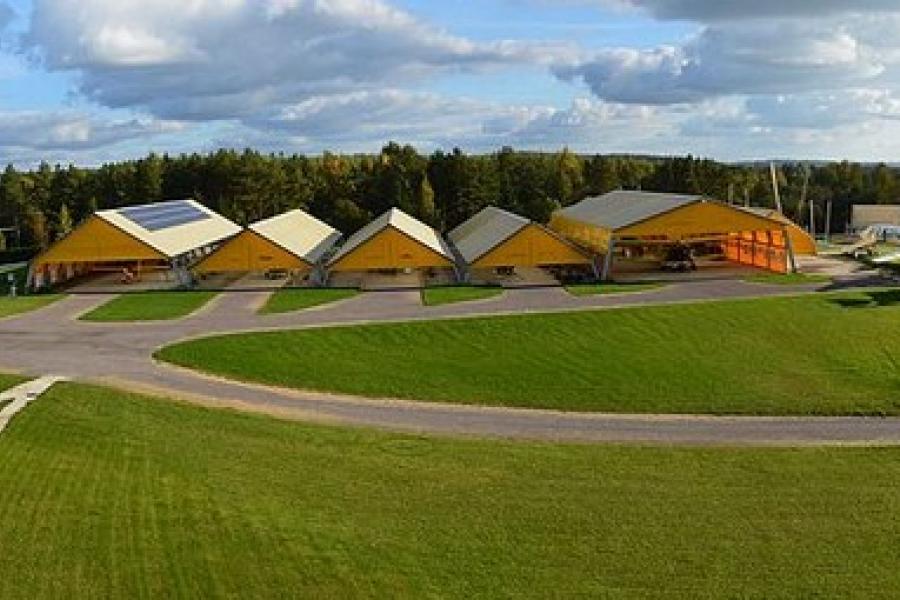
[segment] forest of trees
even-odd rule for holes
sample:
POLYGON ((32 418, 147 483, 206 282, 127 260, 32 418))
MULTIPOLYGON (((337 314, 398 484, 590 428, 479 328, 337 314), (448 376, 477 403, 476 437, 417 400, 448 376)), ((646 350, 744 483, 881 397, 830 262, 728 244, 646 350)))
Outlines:
MULTIPOLYGON (((222 150, 206 155, 157 156, 88 168, 43 164, 33 171, 21 172, 9 165, 0 177, 0 251, 18 247, 32 250, 42 248, 64 235, 94 210, 172 199, 193 198, 243 225, 299 206, 348 234, 394 205, 446 232, 488 204, 496 205, 544 223, 555 209, 618 188, 701 194, 742 204, 748 198, 753 206, 775 206, 768 165, 732 165, 691 157, 582 156, 566 150, 556 153, 519 152, 507 148, 489 155, 468 155, 458 150, 424 156, 411 147, 390 143, 377 155, 323 155, 318 157, 269 155, 253 151, 222 150)), ((809 166, 808 198, 814 202, 820 225, 827 201, 834 203, 833 230, 844 231, 852 203, 900 203, 900 183, 896 169, 883 165, 872 166, 844 162, 809 166)), ((782 164, 778 171, 785 213, 803 224, 808 218, 797 210, 807 175, 803 164, 782 164)))

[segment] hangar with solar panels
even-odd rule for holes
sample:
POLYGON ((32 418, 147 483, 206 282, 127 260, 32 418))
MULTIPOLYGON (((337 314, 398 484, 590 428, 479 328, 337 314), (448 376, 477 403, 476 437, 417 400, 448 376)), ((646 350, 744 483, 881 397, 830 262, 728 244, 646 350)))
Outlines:
POLYGON ((189 284, 189 267, 214 250, 224 241, 240 233, 242 228, 194 200, 176 200, 150 204, 97 211, 66 236, 37 256, 32 262, 29 273, 29 286, 37 291, 79 278, 103 280, 112 283, 166 287, 189 284))

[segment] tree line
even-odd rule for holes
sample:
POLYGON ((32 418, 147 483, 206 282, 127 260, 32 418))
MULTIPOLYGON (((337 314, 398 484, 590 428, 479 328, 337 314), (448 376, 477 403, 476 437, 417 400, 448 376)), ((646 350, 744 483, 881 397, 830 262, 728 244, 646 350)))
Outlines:
MULTIPOLYGON (((343 155, 328 153, 318 156, 265 154, 252 150, 221 150, 207 154, 157 155, 90 168, 45 164, 29 171, 18 171, 10 164, 0 176, 0 250, 15 248, 41 249, 65 235, 95 210, 173 199, 193 198, 242 225, 299 207, 349 234, 393 205, 446 232, 489 204, 498 206, 545 223, 555 209, 616 188, 698 194, 740 204, 775 207, 769 165, 733 165, 695 157, 587 156, 564 150, 554 153, 521 152, 508 148, 489 154, 467 154, 459 150, 422 155, 414 147, 390 143, 377 155, 343 155)), ((803 191, 813 204, 820 232, 827 202, 833 205, 832 230, 843 231, 853 204, 888 204, 900 202, 897 171, 889 166, 842 162, 812 165, 782 163, 777 171, 785 214, 804 225, 808 212, 799 206, 803 191)))

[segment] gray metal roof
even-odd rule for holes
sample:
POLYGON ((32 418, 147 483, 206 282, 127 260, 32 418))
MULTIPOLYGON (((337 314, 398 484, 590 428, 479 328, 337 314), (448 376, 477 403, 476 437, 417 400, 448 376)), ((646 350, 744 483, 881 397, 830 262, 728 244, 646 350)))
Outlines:
POLYGON ((453 242, 463 259, 470 264, 482 257, 529 225, 530 221, 525 218, 496 207, 490 206, 485 208, 450 232, 447 237, 453 242))
POLYGON ((611 230, 617 230, 696 202, 702 201, 704 197, 692 195, 619 190, 595 197, 590 197, 576 204, 560 210, 556 214, 569 219, 611 230))
POLYGON ((852 226, 856 229, 861 229, 871 225, 896 225, 900 226, 900 205, 853 205, 851 211, 851 216, 852 226))

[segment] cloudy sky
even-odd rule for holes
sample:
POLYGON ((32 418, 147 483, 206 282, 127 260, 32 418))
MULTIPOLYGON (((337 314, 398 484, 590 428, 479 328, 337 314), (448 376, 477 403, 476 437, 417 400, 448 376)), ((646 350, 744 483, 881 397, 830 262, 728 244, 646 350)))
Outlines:
POLYGON ((727 160, 777 157, 900 161, 900 0, 26 0, 0 0, 0 162, 31 164, 41 159, 88 164, 158 152, 206 151, 222 146, 291 152, 376 151, 387 139, 413 143, 424 151, 457 146, 476 152, 504 147, 556 150, 564 146, 583 152, 692 153, 727 160))

